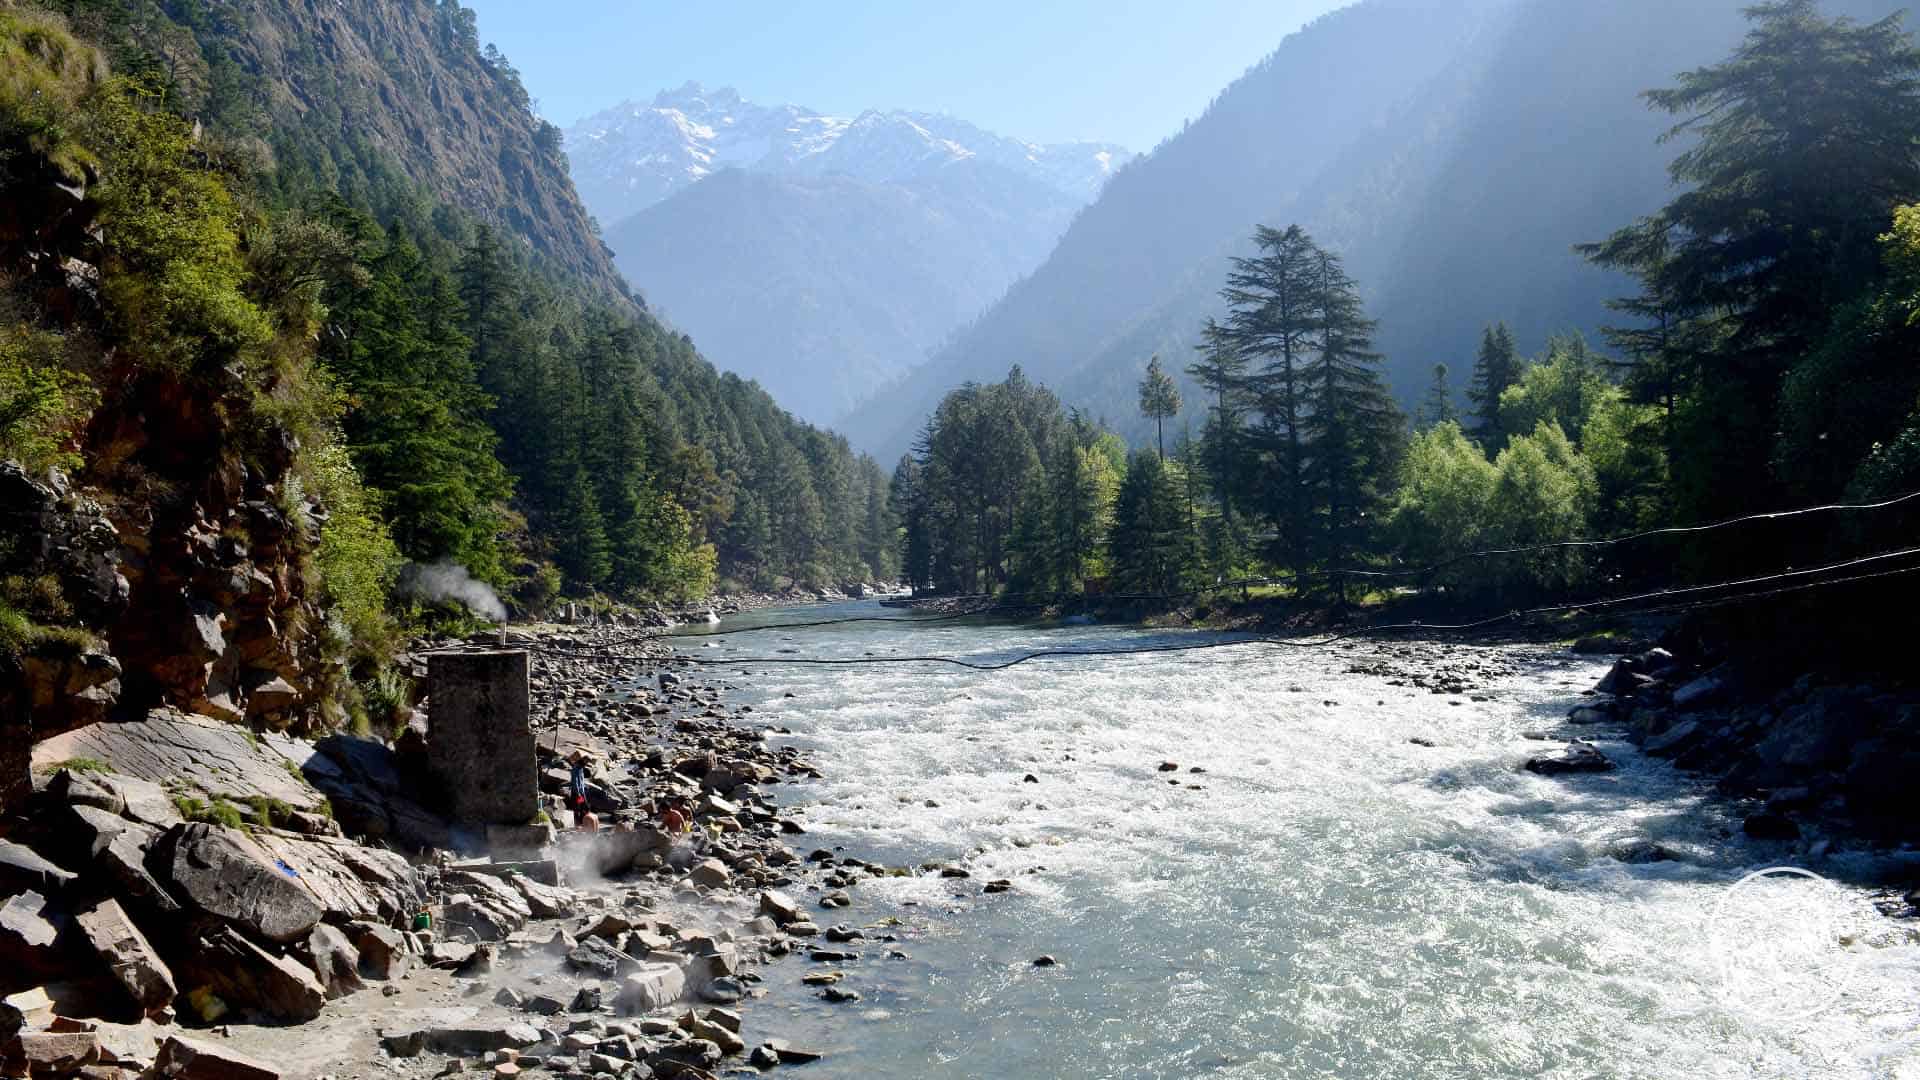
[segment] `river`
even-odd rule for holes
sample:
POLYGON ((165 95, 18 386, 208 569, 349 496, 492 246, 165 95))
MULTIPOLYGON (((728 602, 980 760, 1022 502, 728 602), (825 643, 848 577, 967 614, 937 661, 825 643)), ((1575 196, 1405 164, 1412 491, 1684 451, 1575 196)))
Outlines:
MULTIPOLYGON (((1000 660, 1032 649, 1131 647, 1204 638, 1114 627, 1024 627, 951 621, 918 624, 858 623, 678 640, 821 768, 826 779, 779 788, 809 829, 795 844, 894 865, 944 860, 968 869, 966 880, 923 875, 862 881, 851 910, 817 915, 900 939, 864 942, 844 981, 862 1001, 827 1005, 798 984, 804 958, 768 968, 769 997, 748 1013, 757 1031, 828 1051, 808 1077, 1648 1077, 1920 1077, 1920 937, 1872 912, 1868 882, 1886 861, 1749 842, 1702 782, 1593 729, 1580 729, 1621 765, 1614 773, 1551 780, 1520 769, 1522 761, 1572 733, 1562 718, 1606 664, 1550 648, 1453 648, 1445 661, 1482 684, 1468 694, 1440 694, 1349 669, 1436 664, 1437 647, 1365 641, 1309 650, 1257 645, 1152 655, 1042 661, 992 673, 923 666, 801 666, 750 661, 936 655, 1000 660), (1831 952, 1753 969, 1738 949, 1783 935, 1722 902, 1744 874, 1779 864, 1803 865, 1835 880, 1815 945, 1831 952), (1801 1017, 1787 999, 1744 996, 1750 980, 1800 978, 1796 962, 1830 965, 1808 976, 1838 999, 1801 1017), (1005 894, 981 894, 995 877, 1014 882, 1005 894), (1637 860, 1652 842, 1673 858, 1637 860)), ((902 613, 855 602, 755 613, 719 628, 902 613)))

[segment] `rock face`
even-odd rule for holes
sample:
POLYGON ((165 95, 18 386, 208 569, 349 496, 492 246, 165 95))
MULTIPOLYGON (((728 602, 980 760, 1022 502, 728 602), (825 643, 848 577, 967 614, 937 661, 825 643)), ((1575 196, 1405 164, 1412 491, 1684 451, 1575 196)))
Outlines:
POLYGON ((429 765, 455 823, 517 825, 529 822, 538 808, 537 742, 529 724, 528 653, 517 650, 436 654, 429 660, 429 765))
POLYGON ((144 820, 172 809, 157 785, 184 782, 207 797, 226 795, 260 795, 301 810, 317 809, 321 793, 288 772, 286 758, 240 727, 170 709, 156 709, 137 721, 91 725, 41 742, 34 750, 33 760, 38 768, 74 758, 103 762, 117 774, 150 784, 137 792, 145 811, 136 815, 144 820))

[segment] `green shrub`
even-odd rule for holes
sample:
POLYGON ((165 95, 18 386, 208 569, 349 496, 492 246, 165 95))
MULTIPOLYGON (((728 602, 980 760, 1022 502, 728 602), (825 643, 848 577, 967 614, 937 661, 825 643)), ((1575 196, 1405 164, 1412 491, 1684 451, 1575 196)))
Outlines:
POLYGON ((344 448, 331 440, 309 453, 306 470, 311 488, 330 512, 313 560, 323 589, 346 633, 350 655, 361 661, 373 661, 390 651, 396 629, 386 607, 402 559, 381 517, 376 494, 363 486, 344 448))
MULTIPOLYGON (((82 461, 72 447, 75 435, 97 404, 98 396, 88 375, 72 368, 64 337, 19 323, 0 323, 0 459, 16 460, 34 474, 51 467, 76 468, 82 461)), ((7 319, 8 313, 0 312, 0 319, 7 319)))

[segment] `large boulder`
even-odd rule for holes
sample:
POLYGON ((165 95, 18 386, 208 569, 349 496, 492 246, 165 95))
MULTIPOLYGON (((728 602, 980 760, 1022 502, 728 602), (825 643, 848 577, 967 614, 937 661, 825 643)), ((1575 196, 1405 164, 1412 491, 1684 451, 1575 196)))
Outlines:
POLYGON ((336 927, 323 923, 314 927, 297 951, 312 970, 330 998, 339 998, 364 989, 359 973, 361 958, 358 950, 345 933, 336 927))
POLYGON ((325 990, 308 966, 292 958, 270 953, 228 927, 219 927, 200 938, 177 965, 181 986, 207 987, 227 1004, 285 1021, 304 1022, 319 1017, 327 999, 325 990))
POLYGON ((154 836, 129 828, 117 834, 94 857, 94 868, 112 887, 114 892, 144 914, 171 917, 180 914, 183 909, 179 903, 147 868, 150 845, 158 844, 154 836))
POLYGON ((1863 695, 1841 688, 1816 691, 1806 701, 1788 710, 1773 726, 1768 735, 1754 749, 1754 756, 1763 764, 1762 777, 1783 782, 1816 770, 1822 771, 1844 767, 1868 727, 1870 718, 1863 695))
POLYGON ((194 907, 233 923, 255 937, 283 945, 302 940, 327 913, 291 865, 270 855, 242 831, 195 822, 175 828, 163 839, 159 855, 171 886, 194 907))
POLYGON ((172 972, 116 900, 106 899, 91 909, 78 915, 75 920, 82 936, 143 1013, 156 1014, 169 1007, 177 993, 172 972))

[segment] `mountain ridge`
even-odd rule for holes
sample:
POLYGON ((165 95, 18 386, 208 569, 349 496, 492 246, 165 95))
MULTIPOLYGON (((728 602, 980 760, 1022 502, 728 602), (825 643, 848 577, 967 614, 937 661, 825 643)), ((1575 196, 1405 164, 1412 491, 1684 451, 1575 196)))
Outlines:
POLYGON ((1092 201, 1108 177, 1133 156, 1116 144, 1085 142, 1040 144, 998 135, 947 114, 900 109, 868 109, 853 117, 828 115, 798 104, 760 105, 746 100, 730 86, 711 90, 691 81, 676 89, 659 91, 647 105, 629 100, 587 117, 565 130, 565 141, 576 186, 597 217, 609 227, 718 171, 731 167, 778 174, 817 175, 840 173, 872 184, 916 179, 947 165, 978 158, 1026 174, 1082 202, 1092 201))

